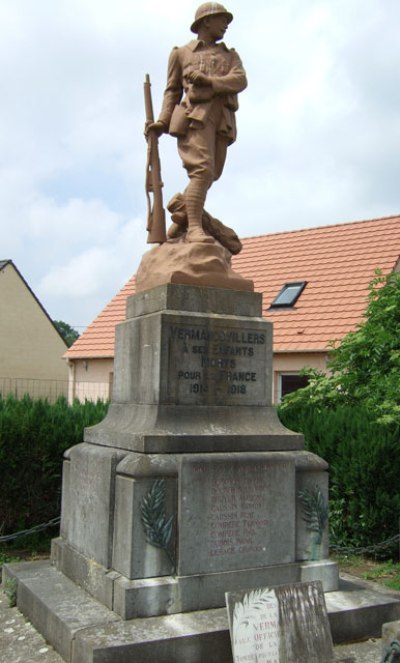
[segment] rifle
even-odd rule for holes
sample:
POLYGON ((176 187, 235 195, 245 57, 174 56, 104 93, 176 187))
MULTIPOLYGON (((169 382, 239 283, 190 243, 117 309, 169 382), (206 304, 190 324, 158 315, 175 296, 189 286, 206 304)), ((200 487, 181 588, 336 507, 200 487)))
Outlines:
MULTIPOLYGON (((165 211, 163 207, 161 168, 158 146, 158 138, 155 131, 150 131, 147 136, 147 154, 146 177, 145 187, 148 204, 148 209, 147 228, 148 234, 147 243, 162 243, 166 241, 166 230, 165 211), (152 203, 150 193, 153 193, 153 205, 152 203)), ((144 93, 146 120, 146 126, 154 122, 153 106, 152 102, 150 76, 146 74, 144 86, 144 93)))

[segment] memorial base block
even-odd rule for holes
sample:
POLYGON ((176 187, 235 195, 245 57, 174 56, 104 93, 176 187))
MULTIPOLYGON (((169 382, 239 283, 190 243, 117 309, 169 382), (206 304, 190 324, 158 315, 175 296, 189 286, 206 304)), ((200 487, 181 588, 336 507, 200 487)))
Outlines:
POLYGON ((57 568, 124 619, 224 607, 225 593, 254 585, 275 585, 320 579, 326 592, 337 589, 338 575, 336 564, 328 560, 327 517, 308 511, 313 501, 327 511, 328 477, 326 461, 304 450, 303 437, 282 427, 271 401, 272 363, 272 325, 261 318, 261 298, 259 294, 170 285, 130 297, 127 306, 127 320, 117 328, 113 403, 104 422, 85 431, 85 442, 69 450, 65 458, 61 538, 53 543, 53 559, 57 568), (310 528, 317 514, 321 523, 320 532, 310 528))
POLYGON ((64 459, 61 534, 52 544, 52 561, 56 569, 124 621, 222 608, 225 604, 225 593, 249 588, 321 580, 325 592, 338 589, 338 565, 328 560, 328 464, 304 448, 303 436, 285 429, 272 406, 272 325, 261 317, 261 294, 169 284, 128 298, 126 320, 116 330, 113 401, 104 422, 85 430, 84 442, 68 450, 64 459))
POLYGON ((305 451, 217 454, 163 455, 126 454, 118 464, 106 462, 111 476, 103 479, 101 501, 89 493, 97 489, 95 483, 88 484, 81 470, 89 454, 95 465, 101 466, 105 454, 114 458, 119 457, 117 451, 84 444, 69 450, 64 485, 63 505, 74 499, 75 510, 82 515, 80 529, 69 526, 69 511, 64 515, 61 539, 54 540, 52 556, 57 568, 108 607, 126 619, 220 607, 224 605, 225 592, 260 584, 271 585, 320 579, 326 592, 337 589, 338 573, 337 564, 328 560, 326 531, 319 547, 320 561, 309 561, 315 534, 308 529, 300 494, 308 487, 327 492, 326 463, 315 455, 305 451), (162 490, 162 508, 158 514, 170 523, 171 536, 164 545, 154 546, 148 541, 143 523, 143 507, 157 487, 162 490), (97 553, 92 547, 90 557, 86 554, 93 540, 92 530, 97 527, 97 553), (114 521, 110 527, 110 502, 114 521), (100 454, 97 462, 92 455, 100 454))

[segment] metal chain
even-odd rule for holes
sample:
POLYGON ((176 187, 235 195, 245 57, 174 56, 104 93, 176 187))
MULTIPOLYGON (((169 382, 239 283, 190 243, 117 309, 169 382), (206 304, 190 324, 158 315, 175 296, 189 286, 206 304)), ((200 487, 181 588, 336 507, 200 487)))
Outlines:
POLYGON ((10 541, 20 537, 26 536, 37 532, 42 531, 48 528, 59 524, 61 520, 61 517, 56 517, 49 521, 50 522, 40 524, 29 529, 26 529, 12 534, 0 536, 0 543, 10 541))
MULTIPOLYGON (((400 534, 398 534, 385 541, 374 545, 363 547, 354 547, 348 546, 330 545, 330 551, 346 554, 373 554, 373 553, 388 547, 400 541, 400 534)), ((0 543, 6 542, 41 531, 53 526, 60 525, 61 517, 57 517, 45 523, 11 534, 0 536, 0 543)))
POLYGON ((347 546, 330 545, 330 550, 341 553, 346 554, 370 554, 389 547, 393 544, 400 541, 400 534, 398 534, 385 541, 378 544, 373 545, 364 547, 355 547, 347 546))
POLYGON ((397 639, 391 642, 390 646, 385 648, 383 652, 381 663, 393 663, 400 660, 400 643, 397 639))

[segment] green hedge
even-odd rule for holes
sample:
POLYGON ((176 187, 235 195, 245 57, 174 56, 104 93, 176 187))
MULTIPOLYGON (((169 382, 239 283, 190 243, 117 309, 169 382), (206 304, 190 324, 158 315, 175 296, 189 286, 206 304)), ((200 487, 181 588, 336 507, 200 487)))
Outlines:
POLYGON ((20 401, 11 396, 4 398, 0 397, 0 534, 12 533, 50 520, 60 514, 62 464, 63 454, 66 449, 83 441, 83 429, 98 422, 104 418, 108 405, 103 402, 75 402, 71 407, 64 398, 59 398, 56 403, 51 404, 45 400, 34 400, 26 396, 20 401))
MULTIPOLYGON (((382 425, 377 423, 373 414, 365 406, 343 406, 333 410, 308 407, 286 408, 279 412, 281 420, 288 428, 304 433, 306 448, 324 458, 330 464, 330 517, 331 543, 342 546, 364 547, 377 544, 399 533, 400 503, 400 430, 398 425, 382 425)), ((389 555, 397 553, 398 543, 388 551, 389 555)))
MULTIPOLYGON (((331 542, 337 545, 360 547, 379 543, 399 533, 400 501, 400 426, 378 424, 368 409, 361 406, 343 406, 333 410, 294 406, 278 411, 283 422, 289 429, 304 432, 306 448, 324 458, 330 464, 330 514, 331 542)), ((20 401, 10 396, 0 400, 0 534, 12 533, 47 521, 59 515, 61 503, 62 458, 65 450, 82 441, 84 428, 102 420, 107 413, 108 403, 76 402, 71 406, 61 397, 54 405, 42 400, 33 400, 27 396, 20 401)))

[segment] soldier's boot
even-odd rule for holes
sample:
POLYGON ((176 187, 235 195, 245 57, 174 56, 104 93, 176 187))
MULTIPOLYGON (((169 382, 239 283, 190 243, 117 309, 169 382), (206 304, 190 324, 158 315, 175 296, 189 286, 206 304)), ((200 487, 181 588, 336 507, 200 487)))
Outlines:
POLYGON ((167 204, 167 208, 171 215, 172 223, 167 232, 167 239, 174 239, 184 235, 187 231, 188 222, 184 198, 182 193, 176 193, 167 204))
POLYGON ((185 204, 188 220, 188 227, 187 238, 189 242, 193 242, 214 243, 214 238, 204 232, 202 221, 203 209, 209 184, 207 181, 197 178, 192 178, 185 190, 184 196, 185 204))

